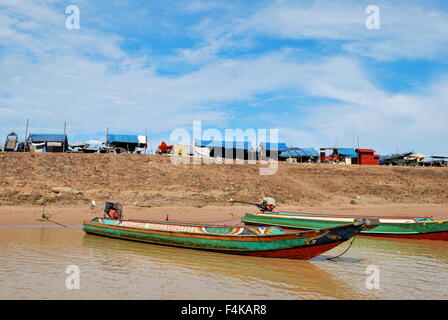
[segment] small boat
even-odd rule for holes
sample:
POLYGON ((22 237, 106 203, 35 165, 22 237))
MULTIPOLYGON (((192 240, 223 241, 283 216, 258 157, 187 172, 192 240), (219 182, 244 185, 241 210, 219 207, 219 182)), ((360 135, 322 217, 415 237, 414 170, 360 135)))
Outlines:
POLYGON ((96 217, 90 221, 84 221, 83 230, 88 234, 165 245, 243 255, 263 257, 301 259, 306 260, 319 255, 333 248, 350 239, 364 228, 368 228, 366 221, 357 221, 338 226, 316 230, 301 231, 284 229, 277 226, 261 226, 229 225, 225 226, 162 221, 130 220, 103 218, 96 217))
MULTIPOLYGON (((431 217, 409 217, 398 216, 394 217, 363 217, 368 219, 377 218, 381 224, 368 230, 366 229, 361 231, 359 235, 382 237, 405 238, 435 240, 448 240, 448 220, 438 220, 431 217)), ((253 214, 246 214, 241 220, 247 225, 273 225, 282 227, 306 230, 311 230, 339 226, 352 222, 361 217, 346 215, 320 214, 293 212, 282 212, 264 211, 253 214)))

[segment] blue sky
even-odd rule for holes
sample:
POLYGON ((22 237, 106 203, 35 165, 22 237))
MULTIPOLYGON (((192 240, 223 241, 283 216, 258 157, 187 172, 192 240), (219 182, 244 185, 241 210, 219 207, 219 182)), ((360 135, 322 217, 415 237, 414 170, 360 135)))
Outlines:
POLYGON ((61 132, 67 120, 69 140, 104 139, 106 128, 111 132, 144 134, 146 127, 153 147, 170 136, 172 131, 180 128, 191 129, 193 120, 201 120, 204 128, 279 129, 280 140, 294 146, 317 148, 327 146, 353 147, 359 138, 361 147, 374 148, 381 154, 410 150, 431 155, 448 155, 446 139, 448 112, 448 9, 446 1, 238 1, 114 1, 0 0, 0 142, 12 130, 24 136, 26 119, 30 118, 30 133, 61 132), (67 5, 77 5, 80 10, 80 30, 68 30, 65 26, 67 5), (380 10, 380 30, 368 30, 365 26, 367 5, 376 5, 380 10))

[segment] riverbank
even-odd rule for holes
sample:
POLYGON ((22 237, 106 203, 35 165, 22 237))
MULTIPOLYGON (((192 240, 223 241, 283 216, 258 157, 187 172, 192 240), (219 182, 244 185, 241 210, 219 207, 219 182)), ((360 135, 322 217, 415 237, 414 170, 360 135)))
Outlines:
MULTIPOLYGON (((193 222, 206 223, 238 223, 244 214, 258 211, 255 207, 235 205, 229 206, 212 206, 200 207, 179 207, 173 206, 146 208, 131 206, 124 206, 124 215, 126 219, 140 219, 163 220, 193 222)), ((43 212, 50 216, 50 220, 66 225, 77 226, 81 225, 84 220, 89 220, 96 216, 101 216, 102 212, 98 209, 91 209, 87 206, 83 207, 29 206, 0 206, 0 225, 16 226, 21 225, 51 225, 51 222, 42 221, 41 217, 43 212)), ((363 206, 315 207, 282 206, 276 209, 282 210, 323 213, 376 216, 419 216, 448 217, 448 206, 441 204, 392 204, 383 206, 367 205, 363 206)))
POLYGON ((336 208, 346 206, 358 207, 371 205, 382 206, 405 203, 420 204, 448 204, 448 168, 403 167, 313 164, 301 164, 278 162, 278 169, 274 175, 260 175, 261 164, 174 164, 169 157, 131 154, 112 154, 0 153, 0 206, 30 205, 86 208, 91 200, 120 202, 124 205, 142 208, 171 206, 178 207, 222 206, 231 198, 246 201, 259 201, 264 197, 274 197, 277 201, 278 206, 294 206, 325 207, 336 208))
POLYGON ((244 201, 260 201, 264 197, 276 198, 278 210, 374 215, 448 216, 448 168, 433 168, 341 165, 278 163, 278 171, 273 175, 260 175, 260 164, 174 164, 169 157, 128 154, 112 154, 0 153, 0 225, 22 225, 49 224, 39 220, 44 210, 55 221, 70 225, 79 225, 86 219, 101 215, 101 210, 90 210, 90 200, 96 200, 101 207, 104 201, 120 202, 124 207, 126 218, 139 219, 180 220, 195 222, 237 221, 247 212, 256 212, 256 207, 235 205, 230 206, 227 201, 231 198, 244 201))

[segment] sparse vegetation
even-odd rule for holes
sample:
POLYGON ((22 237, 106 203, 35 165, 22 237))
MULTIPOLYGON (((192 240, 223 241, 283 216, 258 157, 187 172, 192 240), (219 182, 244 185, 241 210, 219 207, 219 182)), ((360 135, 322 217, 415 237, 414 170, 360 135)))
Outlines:
POLYGON ((448 180, 448 168, 419 168, 379 166, 358 166, 280 163, 277 174, 263 176, 259 174, 259 165, 246 164, 224 165, 226 164, 176 165, 171 162, 169 157, 128 154, 102 154, 0 153, 0 205, 27 205, 32 204, 75 205, 84 206, 89 204, 91 200, 119 202, 123 204, 144 203, 150 206, 185 206, 226 205, 230 198, 246 201, 258 201, 267 196, 274 197, 280 205, 307 205, 318 206, 324 203, 345 204, 362 193, 364 203, 378 204, 399 202, 418 203, 448 203, 448 190, 445 185, 448 180), (69 187, 80 193, 54 192, 54 187, 69 187))

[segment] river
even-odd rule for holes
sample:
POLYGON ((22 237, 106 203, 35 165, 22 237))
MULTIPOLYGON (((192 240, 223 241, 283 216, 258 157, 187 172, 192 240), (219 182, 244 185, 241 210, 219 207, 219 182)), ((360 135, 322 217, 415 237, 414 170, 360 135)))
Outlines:
POLYGON ((249 257, 154 245, 87 235, 79 227, 65 228, 54 226, 0 227, 0 299, 251 299, 448 299, 448 242, 418 240, 408 241, 357 237, 348 252, 334 260, 326 260, 343 252, 349 246, 348 242, 310 261, 249 257), (79 288, 67 289, 67 278, 72 277, 73 264, 79 271, 79 288))

